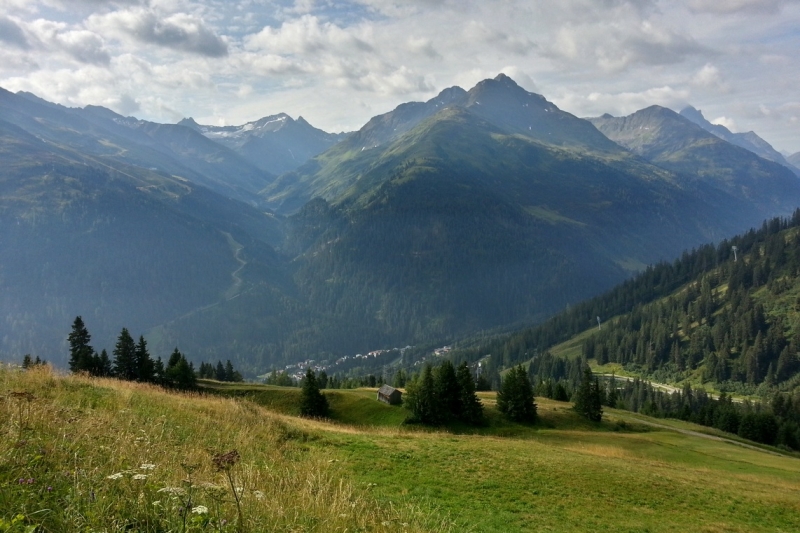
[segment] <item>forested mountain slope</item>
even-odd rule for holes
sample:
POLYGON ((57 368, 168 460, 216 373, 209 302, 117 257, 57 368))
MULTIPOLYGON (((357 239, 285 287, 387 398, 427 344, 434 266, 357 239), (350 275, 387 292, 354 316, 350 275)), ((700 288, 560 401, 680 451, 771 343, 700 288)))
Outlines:
POLYGON ((490 365, 492 369, 541 357, 552 347, 580 334, 581 356, 600 364, 618 363, 631 372, 662 382, 700 384, 711 382, 716 390, 769 396, 775 390, 791 391, 800 388, 800 331, 797 326, 800 315, 800 210, 790 218, 771 220, 760 228, 713 246, 707 245, 686 253, 675 262, 656 265, 605 294, 582 303, 540 325, 498 341, 477 346, 463 353, 473 360, 488 352, 492 354, 490 365))

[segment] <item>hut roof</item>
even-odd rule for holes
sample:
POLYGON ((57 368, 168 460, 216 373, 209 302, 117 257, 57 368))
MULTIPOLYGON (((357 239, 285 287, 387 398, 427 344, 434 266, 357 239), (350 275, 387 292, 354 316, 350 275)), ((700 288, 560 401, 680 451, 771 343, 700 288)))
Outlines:
POLYGON ((386 384, 385 384, 380 387, 380 388, 378 392, 384 395, 389 396, 394 393, 397 389, 394 388, 386 384))

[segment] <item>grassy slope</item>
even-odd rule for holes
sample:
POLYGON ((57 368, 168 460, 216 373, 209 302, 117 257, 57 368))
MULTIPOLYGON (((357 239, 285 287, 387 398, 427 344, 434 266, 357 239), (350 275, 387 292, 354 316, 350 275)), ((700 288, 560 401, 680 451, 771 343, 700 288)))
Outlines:
MULTIPOLYGON (((677 432, 638 425, 629 413, 611 410, 602 425, 579 420, 566 404, 539 399, 540 423, 532 427, 508 423, 498 417, 492 393, 483 394, 491 424, 479 430, 434 431, 399 426, 404 408, 379 405, 372 390, 328 391, 335 423, 304 420, 287 416, 295 408, 298 390, 242 385, 225 387, 228 394, 249 395, 270 408, 228 399, 170 394, 144 386, 70 378, 30 377, 1 372, 2 391, 29 389, 37 395, 26 436, 29 441, 38 439, 53 452, 44 456, 53 463, 48 471, 20 460, 29 446, 15 447, 18 417, 11 398, 2 403, 4 439, 0 445, 0 516, 6 519, 23 509, 33 521, 44 504, 59 509, 39 484, 57 482, 62 506, 76 500, 89 510, 97 507, 86 498, 91 486, 108 509, 123 515, 138 509, 136 491, 148 494, 128 478, 115 486, 104 476, 148 461, 159 464, 146 484, 178 486, 183 473, 179 464, 188 457, 202 465, 194 478, 220 483, 220 477, 208 467, 208 449, 226 450, 235 446, 243 455, 241 475, 250 495, 245 513, 252 531, 282 530, 313 531, 451 530, 466 531, 797 531, 800 526, 800 460, 677 432), (17 477, 37 477, 34 486, 17 486, 17 477), (262 501, 251 497, 255 488, 269 493, 262 501), (355 426, 344 422, 355 421, 376 424, 355 426)), ((225 508, 229 520, 234 517, 230 501, 225 508)))

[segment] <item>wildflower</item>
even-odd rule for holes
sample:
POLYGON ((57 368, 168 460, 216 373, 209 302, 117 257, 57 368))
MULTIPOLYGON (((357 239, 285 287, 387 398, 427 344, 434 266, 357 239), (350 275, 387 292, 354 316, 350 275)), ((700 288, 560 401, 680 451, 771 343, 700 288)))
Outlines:
POLYGON ((193 507, 191 511, 194 514, 206 514, 208 513, 208 509, 206 506, 200 505, 199 506, 193 507))
POLYGON ((140 466, 140 469, 145 470, 152 470, 154 469, 156 465, 154 464, 145 463, 140 466))
POLYGON ((391 522, 389 521, 383 521, 382 524, 384 526, 390 526, 391 524, 391 522))
POLYGON ((147 479, 147 475, 145 474, 136 474, 132 476, 133 481, 134 480, 143 480, 147 479))
POLYGON ((165 493, 169 494, 173 496, 180 496, 185 495, 185 490, 180 487, 165 487, 158 490, 157 492, 161 493, 165 493))
POLYGON ((240 455, 237 450, 232 450, 226 453, 213 454, 212 461, 217 471, 227 471, 239 461, 240 455))
POLYGON ((254 495, 256 499, 260 500, 264 499, 265 496, 263 492, 259 490, 255 490, 254 492, 253 490, 253 495, 254 495))
POLYGON ((106 477, 108 479, 116 480, 122 478, 124 474, 121 472, 116 473, 112 474, 106 477))
POLYGON ((47 489, 48 492, 52 492, 53 489, 52 486, 48 486, 47 489))

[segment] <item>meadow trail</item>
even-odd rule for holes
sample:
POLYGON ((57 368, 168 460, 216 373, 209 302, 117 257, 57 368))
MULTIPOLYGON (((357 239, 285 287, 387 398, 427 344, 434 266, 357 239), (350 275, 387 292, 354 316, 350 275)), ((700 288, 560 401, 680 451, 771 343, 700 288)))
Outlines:
POLYGON ((769 454, 780 457, 785 457, 789 456, 778 452, 742 442, 729 438, 671 426, 641 419, 633 416, 617 415, 617 417, 627 422, 636 423, 660 429, 676 432, 682 434, 731 444, 745 448, 769 454))

